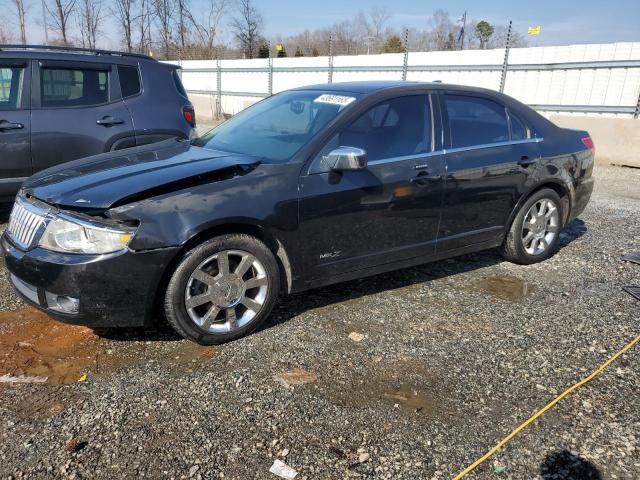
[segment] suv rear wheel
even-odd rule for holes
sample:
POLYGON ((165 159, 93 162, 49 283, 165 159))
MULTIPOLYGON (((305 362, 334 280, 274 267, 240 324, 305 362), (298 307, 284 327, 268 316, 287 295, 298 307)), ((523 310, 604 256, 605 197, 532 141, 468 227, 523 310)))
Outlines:
POLYGON ((524 202, 514 220, 501 248, 501 254, 506 259, 518 264, 533 264, 545 260, 554 254, 558 247, 564 214, 561 199, 555 191, 550 189, 542 189, 534 194, 524 202))
POLYGON ((218 344, 236 339, 253 331, 268 317, 277 299, 280 282, 279 271, 274 255, 265 245, 256 238, 243 234, 231 234, 213 238, 189 251, 178 266, 170 279, 165 296, 165 313, 170 324, 183 337, 205 345, 218 344))

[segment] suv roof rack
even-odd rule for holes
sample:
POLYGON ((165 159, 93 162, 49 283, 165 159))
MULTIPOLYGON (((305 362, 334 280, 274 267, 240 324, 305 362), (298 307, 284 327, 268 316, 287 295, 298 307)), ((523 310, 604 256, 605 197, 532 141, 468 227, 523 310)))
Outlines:
POLYGON ((126 57, 133 57, 156 61, 158 61, 152 57, 144 54, 123 52, 98 49, 92 49, 76 47, 45 45, 5 44, 7 45, 0 45, 0 51, 9 50, 22 50, 45 51, 68 53, 90 54, 97 55, 119 56, 126 57))

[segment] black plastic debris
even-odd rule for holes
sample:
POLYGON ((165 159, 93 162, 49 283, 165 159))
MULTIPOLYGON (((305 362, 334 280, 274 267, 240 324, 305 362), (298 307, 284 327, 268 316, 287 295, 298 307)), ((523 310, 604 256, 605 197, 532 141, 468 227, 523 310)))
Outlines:
POLYGON ((626 254, 621 257, 621 260, 630 262, 638 264, 640 264, 640 252, 633 252, 626 254))
POLYGON ((634 297, 638 300, 640 300, 640 286, 636 286, 631 285, 627 286, 623 286, 622 289, 634 297))

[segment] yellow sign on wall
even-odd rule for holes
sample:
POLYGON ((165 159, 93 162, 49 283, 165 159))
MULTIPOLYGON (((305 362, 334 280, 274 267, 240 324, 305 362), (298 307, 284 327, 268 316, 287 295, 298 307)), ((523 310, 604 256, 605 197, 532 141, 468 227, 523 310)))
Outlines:
POLYGON ((541 28, 540 26, 536 26, 534 27, 529 27, 528 30, 528 34, 531 35, 539 35, 541 32, 541 28))

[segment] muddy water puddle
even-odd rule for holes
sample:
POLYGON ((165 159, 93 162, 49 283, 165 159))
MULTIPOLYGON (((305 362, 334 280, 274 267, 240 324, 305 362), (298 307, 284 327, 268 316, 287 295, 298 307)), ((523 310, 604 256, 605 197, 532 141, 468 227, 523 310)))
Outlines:
POLYGON ((501 299, 510 300, 518 300, 526 297, 532 294, 535 289, 534 286, 519 278, 507 275, 501 275, 484 278, 480 280, 478 283, 479 288, 483 291, 501 299))
POLYGON ((204 347, 185 341, 154 342, 150 341, 114 341, 102 338, 88 328, 61 323, 50 318, 45 314, 35 309, 28 308, 22 310, 0 313, 0 377, 9 382, 18 381, 36 382, 41 381, 54 384, 74 383, 86 378, 90 380, 97 376, 104 376, 136 366, 150 364, 182 372, 196 367, 215 356, 216 350, 211 347, 204 347))
POLYGON ((413 414, 418 414, 427 418, 452 416, 455 409, 447 399, 446 393, 448 389, 441 378, 424 363, 415 359, 402 358, 392 361, 374 361, 368 370, 367 375, 361 378, 351 375, 346 378, 333 377, 329 383, 325 379, 319 380, 320 393, 338 405, 357 408, 367 408, 377 406, 386 409, 398 409, 403 412, 413 414))

